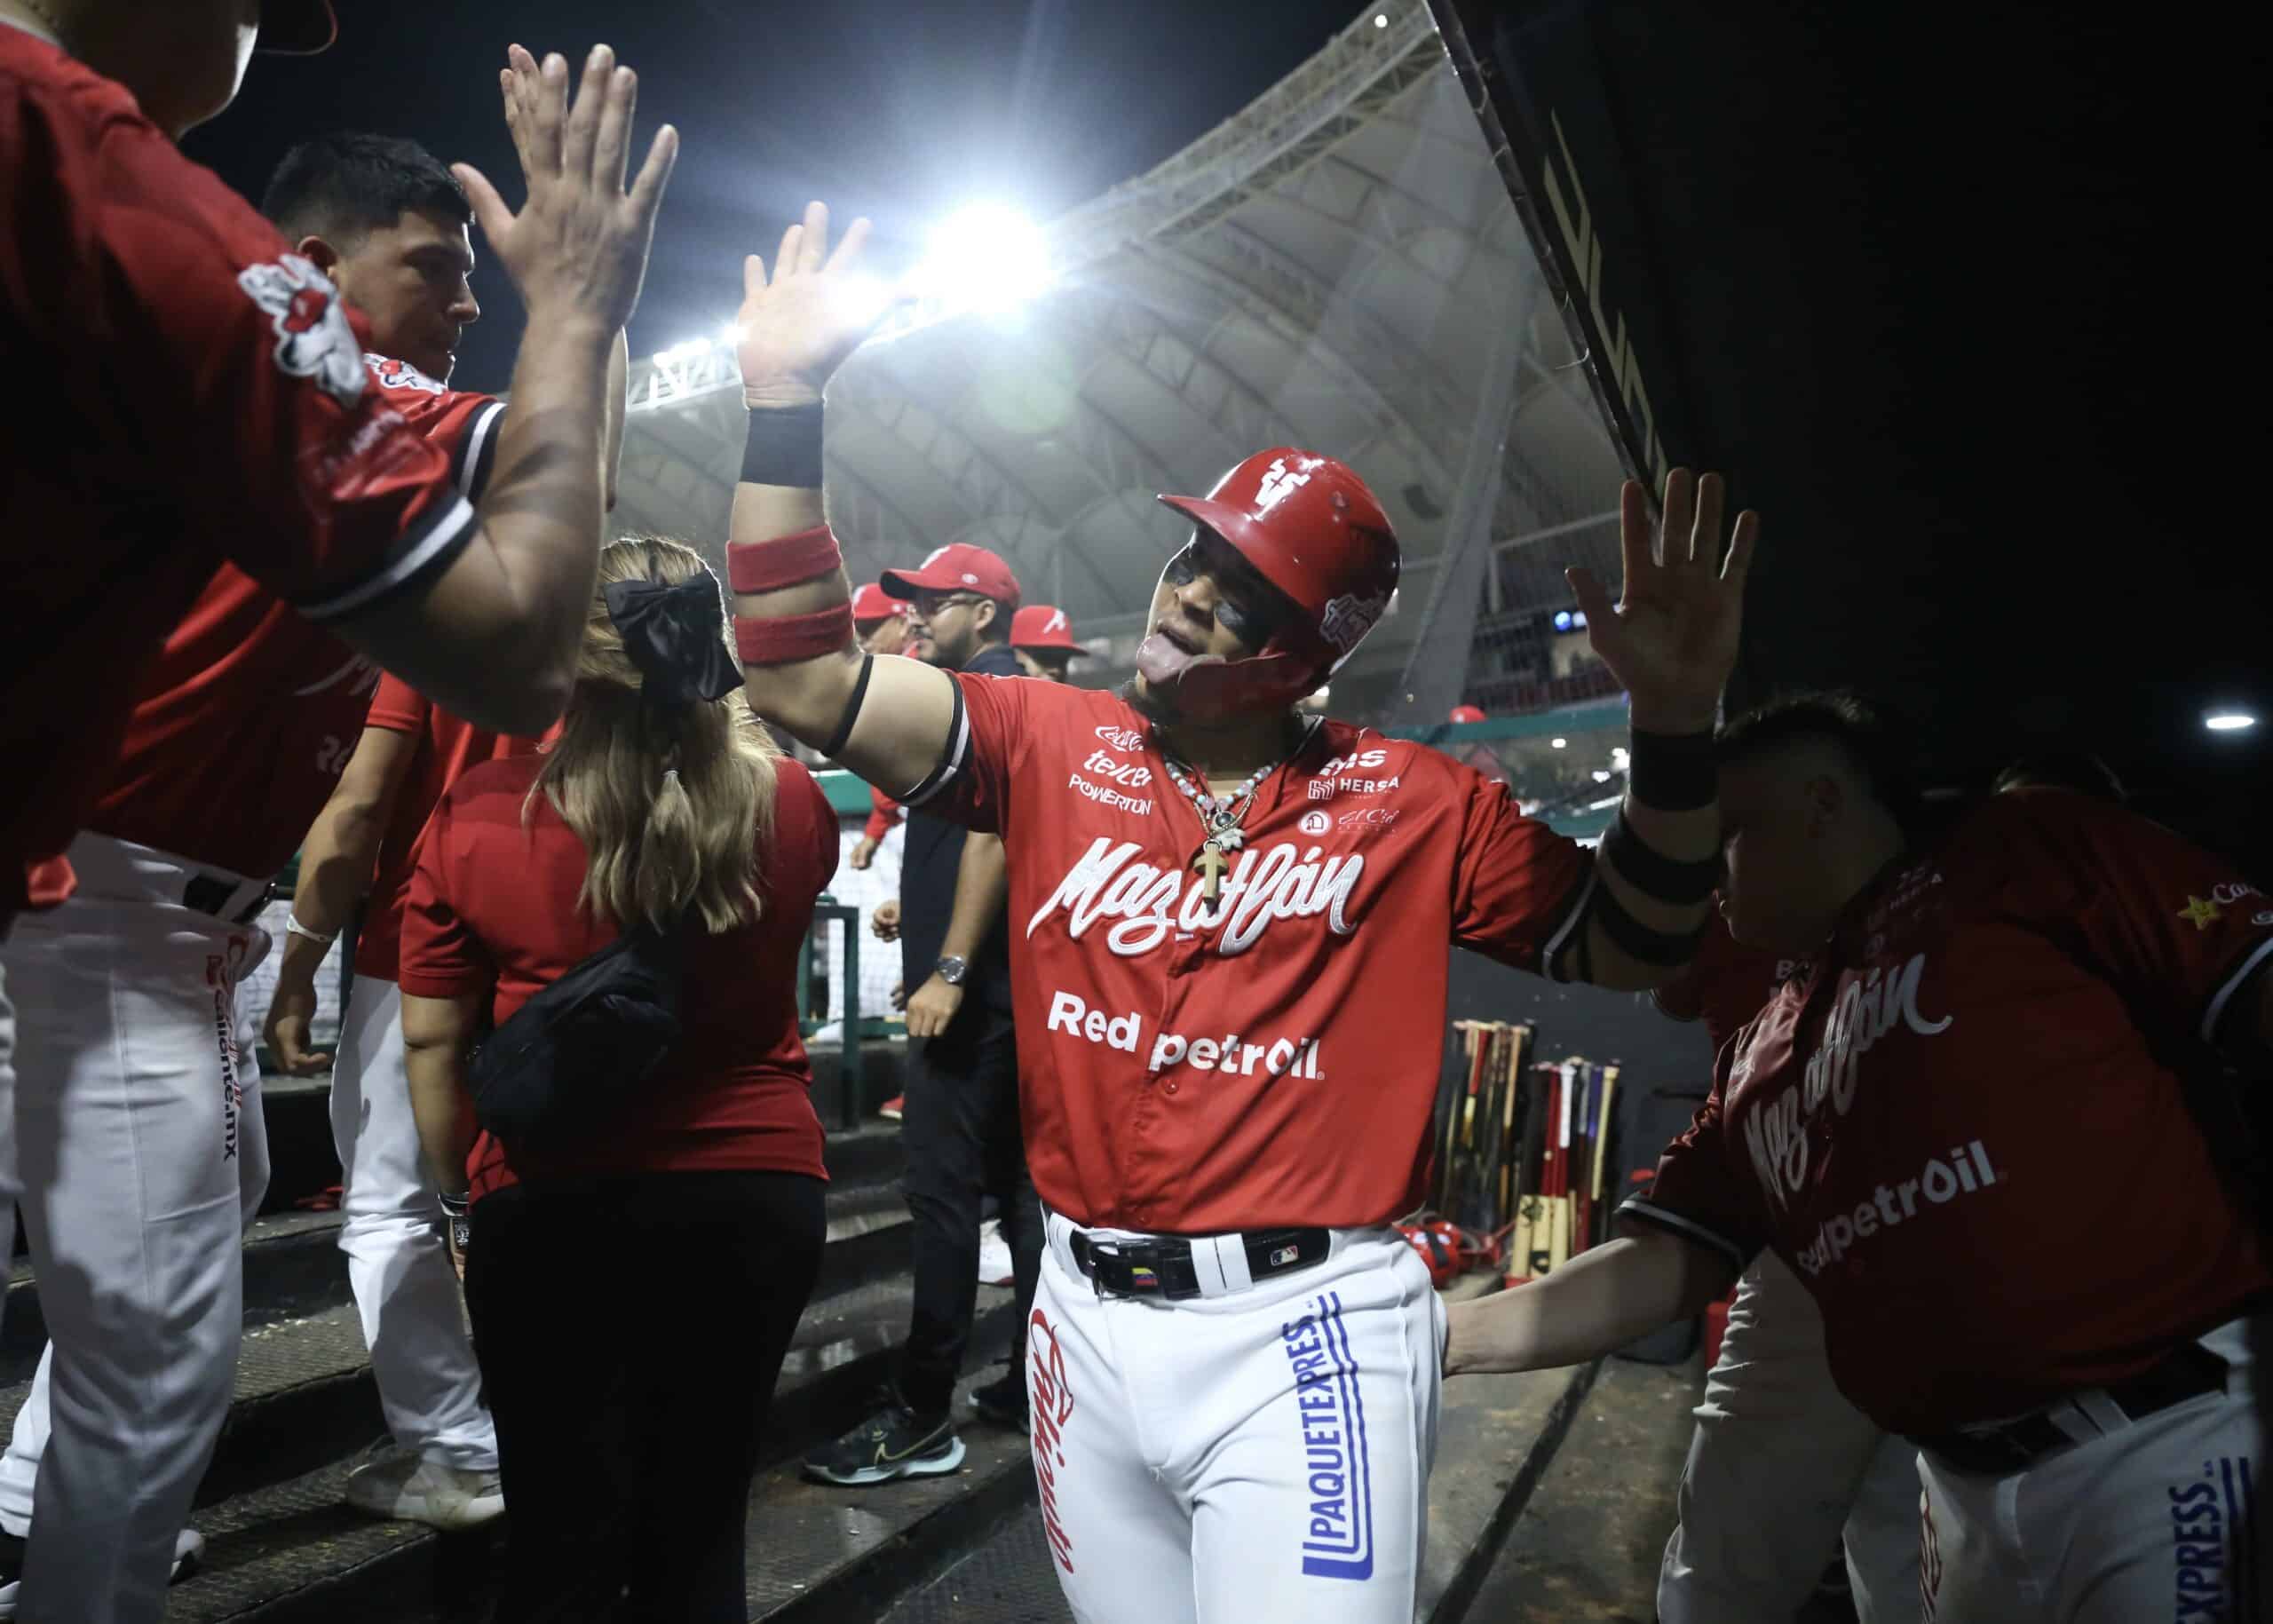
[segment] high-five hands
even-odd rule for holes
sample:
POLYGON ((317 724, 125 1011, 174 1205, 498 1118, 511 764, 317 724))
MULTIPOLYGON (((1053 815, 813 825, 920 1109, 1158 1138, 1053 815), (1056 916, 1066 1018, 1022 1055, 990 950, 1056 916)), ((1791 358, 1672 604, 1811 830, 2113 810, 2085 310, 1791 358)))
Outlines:
POLYGON ((1749 509, 1737 517, 1725 563, 1718 548, 1724 485, 1716 473, 1696 479, 1687 469, 1675 469, 1667 476, 1662 530, 1654 545, 1645 492, 1638 482, 1627 481, 1621 494, 1622 594, 1615 605, 1594 574, 1581 566, 1565 573, 1587 622, 1591 647, 1630 695, 1634 727, 1659 733, 1709 731, 1738 648, 1744 584, 1757 540, 1760 517, 1749 509))
POLYGON ((741 336, 736 348, 748 405, 754 408, 803 406, 819 402, 828 380, 888 312, 894 297, 861 265, 871 223, 855 218, 832 254, 829 248, 829 214, 824 203, 809 202, 803 219, 785 231, 770 279, 763 258, 752 254, 745 262, 745 298, 736 321, 741 336))
POLYGON ((536 321, 590 322, 598 334, 609 337, 625 325, 637 305, 659 209, 678 153, 678 134, 668 124, 659 131, 640 171, 627 191, 625 185, 638 91, 637 74, 616 64, 611 47, 596 45, 588 56, 572 107, 567 60, 555 52, 540 62, 517 44, 499 77, 505 113, 528 190, 520 211, 511 210, 494 185, 471 164, 453 165, 484 234, 536 321))

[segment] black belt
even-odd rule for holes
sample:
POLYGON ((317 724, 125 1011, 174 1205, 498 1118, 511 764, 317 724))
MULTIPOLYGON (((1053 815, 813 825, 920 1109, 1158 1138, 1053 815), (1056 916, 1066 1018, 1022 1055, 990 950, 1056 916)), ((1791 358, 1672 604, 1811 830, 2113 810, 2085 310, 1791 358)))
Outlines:
MULTIPOLYGON (((2027 1468, 2046 1455, 2079 1442, 2055 1423, 2043 1409, 2008 1422, 1910 1440, 1960 1470, 1980 1475, 2002 1476, 2027 1468)), ((2228 1361, 2197 1343, 2187 1343, 2147 1370, 2100 1390, 2129 1421, 2135 1422, 2193 1398, 2225 1390, 2228 1361)))
MULTIPOLYGON (((1135 1240, 1109 1237, 1095 1238, 1077 1229, 1071 1235, 1071 1248, 1077 1265, 1103 1293, 1171 1301, 1203 1295, 1190 1241, 1169 1237, 1135 1240)), ((1239 1236, 1252 1280, 1257 1280, 1297 1271, 1326 1259, 1330 1250, 1330 1232, 1320 1227, 1249 1232, 1239 1236)))
POLYGON ((218 877, 201 875, 188 881, 184 889, 183 904, 189 908, 234 924, 247 925, 253 923, 277 892, 278 887, 272 880, 248 906, 234 915, 224 914, 240 888, 237 883, 218 877))

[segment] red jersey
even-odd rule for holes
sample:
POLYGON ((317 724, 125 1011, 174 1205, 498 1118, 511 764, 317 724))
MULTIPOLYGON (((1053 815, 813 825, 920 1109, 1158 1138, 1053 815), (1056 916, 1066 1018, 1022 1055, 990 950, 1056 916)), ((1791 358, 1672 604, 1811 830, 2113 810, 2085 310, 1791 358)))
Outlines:
POLYGON ((1661 1012, 1678 1021, 1702 1021, 1715 1055, 1762 1010, 1775 990, 1802 967, 1802 961, 1738 944, 1722 919, 1713 918, 1692 962, 1651 994, 1661 1012))
POLYGON ((1282 1225, 1360 1226, 1391 1220, 1424 1200, 1451 944, 1469 947, 1519 968, 1540 970, 1576 922, 1593 870, 1583 848, 1518 813, 1507 790, 1436 751, 1330 721, 1312 725, 1297 753, 1260 786, 1214 906, 1192 865, 1203 842, 1199 813, 1169 780, 1146 722, 1115 695, 1027 678, 961 675, 955 748, 910 804, 1002 834, 1010 865, 1009 918, 1026 1145, 1034 1184, 1052 1207, 1076 1222, 1158 1232, 1208 1234, 1282 1225))
MULTIPOLYGON (((332 791, 359 738, 380 673, 376 666, 288 606, 235 566, 224 566, 170 636, 141 685, 117 763, 87 825, 96 831, 257 878, 273 874, 289 860, 332 791)), ((457 486, 470 502, 480 500, 504 404, 487 396, 450 391, 404 362, 366 353, 372 387, 407 423, 448 455, 457 486)))
POLYGON ((375 863, 374 883, 359 927, 354 974, 391 981, 396 978, 403 918, 421 838, 435 807, 471 767, 490 761, 533 754, 558 733, 558 723, 539 738, 500 734, 478 727, 439 708, 392 674, 383 676, 364 722, 367 727, 422 736, 416 757, 396 796, 375 863))
POLYGON ((1822 1304, 1832 1372, 1847 1396, 1884 1428, 1915 1437, 2011 1415, 2143 1370, 2177 1342, 2232 1318, 2273 1282, 2261 1240, 2217 1175, 2207 1137, 2184 1103, 2177 1066, 2215 1065, 2207 1041, 2248 979, 2273 957, 2273 907, 2227 864, 2122 809, 2069 790, 2032 789, 1998 796, 1960 824, 1931 855, 1905 866, 1855 899, 1833 939, 1721 1054, 1714 1091, 1690 1130, 1667 1151, 1652 1191, 1620 1209, 1721 1250, 1738 1267, 1765 1246, 1789 1262, 1822 1304))
MULTIPOLYGON (((772 849, 760 852, 761 918, 720 934, 688 938, 681 1004, 682 1034, 640 1099, 582 1155, 549 1157, 514 1167, 487 1134, 478 1138, 468 1163, 475 1199, 527 1176, 713 1169, 775 1169, 825 1178, 822 1130, 810 1100, 810 1068, 799 1031, 796 995, 799 955, 817 898, 837 867, 838 822, 819 785, 801 764, 778 758, 772 849)), ((616 939, 615 925, 594 920, 577 902, 588 865, 586 848, 542 796, 526 826, 523 812, 541 763, 527 756, 474 766, 443 797, 421 847, 403 927, 401 987, 407 994, 440 998, 485 994, 500 1025, 535 993, 616 939)))
MULTIPOLYGON (((0 25, 0 347, 18 376, 38 379, 43 400, 11 421, 0 486, 0 529, 10 552, 10 617, 0 638, 0 756, 19 766, 22 781, 0 809, 0 919, 28 899, 28 867, 63 851, 106 782, 143 675, 170 631, 223 564, 232 564, 313 621, 337 622, 439 575, 475 534, 474 512, 452 481, 448 456, 421 435, 364 369, 362 318, 347 310, 329 281, 213 174, 185 158, 125 91, 28 32, 0 25)), ((40 900, 59 900, 67 871, 55 867, 40 900)))
POLYGON ((873 786, 870 792, 872 810, 862 830, 864 837, 873 842, 880 843, 905 815, 900 804, 873 786))

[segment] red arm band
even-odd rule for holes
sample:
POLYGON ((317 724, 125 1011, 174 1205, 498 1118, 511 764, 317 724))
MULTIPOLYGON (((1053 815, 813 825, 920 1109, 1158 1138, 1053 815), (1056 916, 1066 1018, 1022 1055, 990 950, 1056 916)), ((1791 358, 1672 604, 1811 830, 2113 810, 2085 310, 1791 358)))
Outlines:
POLYGON ((797 663, 843 651, 853 644, 855 637, 850 601, 804 614, 763 618, 736 617, 734 624, 738 654, 743 665, 762 667, 797 663))
POLYGON ((731 543, 727 549, 730 584, 735 593, 747 594, 779 591, 841 567, 841 551, 831 529, 824 524, 804 532, 756 543, 731 543))

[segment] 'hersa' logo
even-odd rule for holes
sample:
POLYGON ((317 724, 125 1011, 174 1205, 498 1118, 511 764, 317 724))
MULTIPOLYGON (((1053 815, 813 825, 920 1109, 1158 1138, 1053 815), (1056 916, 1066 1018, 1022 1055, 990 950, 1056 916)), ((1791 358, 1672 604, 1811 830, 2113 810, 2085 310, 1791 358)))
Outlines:
POLYGON ((333 284, 313 263, 299 255, 285 254, 274 264, 253 265, 237 277, 240 287, 269 318, 278 339, 273 355, 279 368, 289 376, 310 378, 343 406, 352 407, 361 398, 368 378, 360 347, 333 284))
POLYGON ((391 389, 413 389, 439 396, 447 392, 447 386, 408 362, 367 352, 363 360, 383 386, 391 389))

